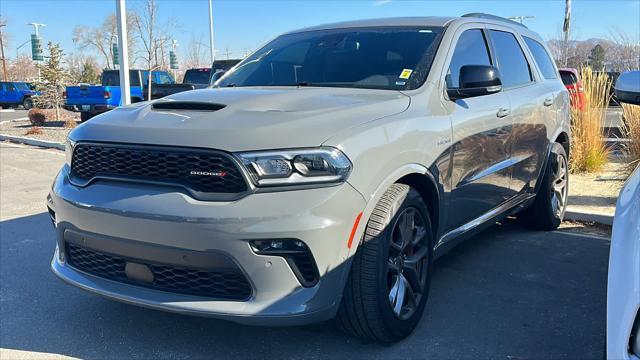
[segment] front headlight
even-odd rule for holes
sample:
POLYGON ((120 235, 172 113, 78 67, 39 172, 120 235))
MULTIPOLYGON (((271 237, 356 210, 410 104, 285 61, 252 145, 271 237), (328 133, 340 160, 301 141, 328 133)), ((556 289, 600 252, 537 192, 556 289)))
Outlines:
POLYGON ((319 147, 321 148, 249 152, 236 153, 236 155, 245 166, 256 186, 274 186, 328 183, 337 183, 345 181, 352 169, 352 165, 349 159, 340 150, 330 147, 319 147))
POLYGON ((71 166, 73 151, 75 144, 75 142, 67 137, 65 144, 65 154, 66 164, 70 166, 71 166))

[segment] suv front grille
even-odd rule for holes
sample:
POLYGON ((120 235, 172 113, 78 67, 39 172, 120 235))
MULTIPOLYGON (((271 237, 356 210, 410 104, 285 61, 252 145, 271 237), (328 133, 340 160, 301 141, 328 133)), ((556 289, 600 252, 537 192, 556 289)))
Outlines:
POLYGON ((164 264, 153 264, 140 260, 131 260, 133 262, 147 266, 153 275, 153 280, 149 282, 143 282, 129 279, 125 270, 128 259, 82 247, 72 243, 66 243, 66 252, 69 265, 77 269, 99 277, 168 292, 230 300, 242 301, 247 299, 251 296, 252 290, 248 281, 239 268, 228 268, 216 270, 207 270, 182 267, 164 264))
POLYGON ((148 146, 132 146, 108 144, 80 143, 75 146, 71 166, 71 177, 87 182, 95 178, 118 178, 153 182, 171 185, 178 185, 196 193, 209 193, 238 194, 247 191, 247 184, 239 168, 229 155, 218 151, 197 149, 148 146))

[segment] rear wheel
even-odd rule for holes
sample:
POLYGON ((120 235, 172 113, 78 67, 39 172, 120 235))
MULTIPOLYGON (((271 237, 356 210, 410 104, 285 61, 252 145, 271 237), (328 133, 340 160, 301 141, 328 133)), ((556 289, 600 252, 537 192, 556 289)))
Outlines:
POLYGON ((337 317, 338 324, 345 332, 358 337, 383 343, 390 343, 403 339, 414 330, 423 313, 428 296, 431 276, 433 245, 432 229, 426 205, 418 192, 406 184, 394 184, 385 193, 376 206, 366 227, 363 241, 354 257, 352 266, 337 317))
POLYGON ((567 155, 563 145, 554 142, 551 152, 547 167, 534 202, 531 207, 521 213, 518 217, 527 225, 535 229, 549 231, 557 229, 562 221, 565 213, 568 199, 569 176, 567 155))
POLYGON ((33 100, 30 98, 28 97, 24 99, 22 104, 24 108, 24 109, 28 110, 32 108, 33 106, 33 100))

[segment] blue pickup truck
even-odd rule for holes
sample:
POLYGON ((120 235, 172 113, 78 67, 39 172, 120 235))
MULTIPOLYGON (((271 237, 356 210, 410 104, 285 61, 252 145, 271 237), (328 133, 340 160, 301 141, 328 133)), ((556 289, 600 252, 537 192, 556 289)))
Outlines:
POLYGON ((25 82, 0 82, 0 107, 5 108, 23 106, 26 110, 33 108, 33 101, 32 97, 38 94, 31 89, 30 84, 25 82))
MULTIPOLYGON (((119 70, 107 70, 102 73, 101 85, 95 85, 81 84, 77 86, 70 86, 66 88, 65 95, 65 108, 69 110, 81 112, 81 121, 85 121, 96 115, 110 110, 120 105, 120 98, 121 94, 119 74, 119 70)), ((186 87, 181 84, 176 84, 172 76, 167 71, 151 71, 151 99, 154 99, 182 91, 194 89, 192 87, 186 87)), ((149 71, 145 70, 130 70, 130 90, 131 102, 134 103, 147 100, 148 96, 148 89, 149 71)))

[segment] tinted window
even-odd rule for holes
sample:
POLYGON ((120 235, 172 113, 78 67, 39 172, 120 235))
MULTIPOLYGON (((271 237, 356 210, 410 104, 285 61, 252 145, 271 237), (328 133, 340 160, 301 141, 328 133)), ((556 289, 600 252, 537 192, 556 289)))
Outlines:
POLYGON ((522 49, 513 34, 501 31, 490 30, 491 38, 495 49, 495 53, 501 76, 501 80, 504 87, 510 87, 525 84, 532 81, 530 69, 522 49))
POLYGON ((466 65, 492 65, 484 36, 481 30, 477 29, 467 30, 462 33, 456 45, 449 68, 447 79, 447 84, 448 88, 459 88, 459 79, 460 69, 466 65))
POLYGON ((569 71, 560 71, 561 78, 564 84, 567 85, 574 85, 578 82, 576 77, 575 74, 569 71))
POLYGON ((288 34, 279 37, 244 60, 219 82, 218 86, 306 86, 351 87, 402 90, 418 88, 426 78, 438 41, 442 28, 386 27, 382 28, 336 29, 288 34))
MULTIPOLYGON (((117 70, 110 70, 108 71, 104 71, 102 75, 102 86, 120 86, 119 71, 117 70)), ((134 70, 130 70, 129 75, 130 86, 140 86, 138 74, 138 71, 134 70)))
POLYGON ((538 42, 537 41, 527 37, 523 37, 541 71, 544 78, 547 79, 557 79, 557 74, 554 65, 554 63, 550 56, 547 52, 543 45, 538 42))
POLYGON ((183 83, 188 84, 209 84, 211 69, 190 69, 186 71, 183 81, 183 83))

